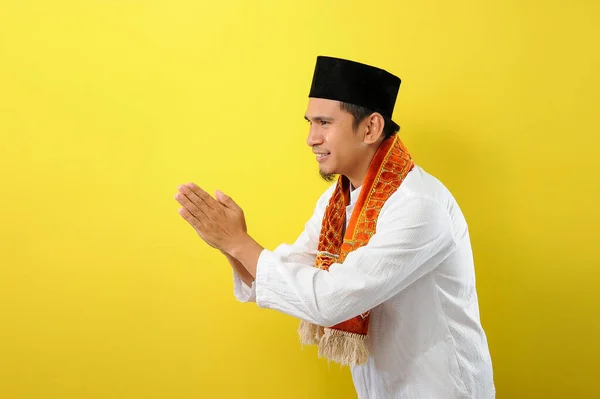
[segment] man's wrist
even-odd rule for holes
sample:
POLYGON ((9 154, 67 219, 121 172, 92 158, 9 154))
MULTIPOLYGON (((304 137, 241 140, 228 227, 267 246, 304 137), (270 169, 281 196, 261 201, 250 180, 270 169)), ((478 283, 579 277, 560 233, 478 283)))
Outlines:
POLYGON ((244 251, 244 248, 248 246, 248 242, 252 239, 247 233, 243 233, 236 238, 232 239, 231 243, 226 247, 222 249, 222 252, 227 255, 237 259, 237 255, 238 255, 244 251))
POLYGON ((245 232, 240 238, 236 239, 229 248, 225 249, 225 252, 230 256, 238 260, 243 265, 253 278, 256 278, 257 263, 261 253, 264 248, 245 232))

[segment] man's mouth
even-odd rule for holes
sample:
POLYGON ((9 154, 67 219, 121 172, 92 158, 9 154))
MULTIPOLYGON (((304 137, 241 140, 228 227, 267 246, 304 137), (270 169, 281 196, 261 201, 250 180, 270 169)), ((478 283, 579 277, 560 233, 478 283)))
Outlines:
POLYGON ((316 153, 316 157, 317 161, 321 162, 322 161, 326 159, 330 154, 331 153, 326 152, 324 153, 316 153))

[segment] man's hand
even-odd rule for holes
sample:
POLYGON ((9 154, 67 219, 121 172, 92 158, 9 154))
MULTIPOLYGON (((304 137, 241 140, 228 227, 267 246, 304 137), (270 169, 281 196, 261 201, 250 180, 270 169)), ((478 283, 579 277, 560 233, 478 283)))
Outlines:
POLYGON ((199 236, 209 245, 220 250, 225 253, 230 253, 236 245, 248 238, 244 214, 241 208, 230 198, 218 190, 215 199, 192 182, 178 187, 179 191, 174 198, 184 207, 179 210, 180 215, 194 228, 199 236))

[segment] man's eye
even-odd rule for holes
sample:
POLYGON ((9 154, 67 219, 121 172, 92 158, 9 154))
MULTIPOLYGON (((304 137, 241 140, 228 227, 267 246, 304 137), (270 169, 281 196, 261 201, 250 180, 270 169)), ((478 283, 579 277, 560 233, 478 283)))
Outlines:
POLYGON ((321 126, 324 126, 328 124, 330 122, 326 121, 320 121, 321 126))

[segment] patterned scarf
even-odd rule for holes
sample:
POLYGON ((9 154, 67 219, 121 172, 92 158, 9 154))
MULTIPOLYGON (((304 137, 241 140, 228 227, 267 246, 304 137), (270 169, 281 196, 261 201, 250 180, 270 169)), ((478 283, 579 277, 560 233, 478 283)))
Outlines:
MULTIPOLYGON (((378 216, 385 202, 398 188, 414 164, 410 155, 396 134, 383 142, 378 149, 370 165, 355 207, 345 233, 346 217, 346 208, 350 202, 350 182, 346 177, 341 175, 327 207, 323 219, 315 267, 327 271, 333 263, 342 264, 349 253, 367 244, 375 233, 378 216)), ((343 365, 355 365, 367 363, 369 352, 365 341, 367 336, 370 317, 370 310, 331 327, 318 326, 303 320, 298 330, 302 344, 318 344, 319 357, 323 357, 343 365)))

